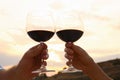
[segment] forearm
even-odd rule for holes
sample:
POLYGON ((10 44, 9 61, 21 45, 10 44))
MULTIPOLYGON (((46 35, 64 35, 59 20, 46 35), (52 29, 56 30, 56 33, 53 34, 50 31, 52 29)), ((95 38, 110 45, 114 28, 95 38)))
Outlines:
MULTIPOLYGON (((15 66, 10 68, 11 69, 5 70, 2 72, 2 76, 0 77, 0 80, 31 80, 32 77, 29 75, 30 72, 28 72, 26 71, 27 69, 26 67, 23 67, 23 66, 21 67, 21 66, 15 66)), ((1 74, 0 75, 1 75, 1 74)))
POLYGON ((95 63, 94 63, 86 70, 86 74, 93 80, 112 80, 99 66, 95 63))
POLYGON ((0 71, 0 80, 15 80, 15 73, 16 69, 15 71, 16 67, 15 66, 7 70, 4 70, 0 71))
POLYGON ((5 80, 5 70, 0 70, 0 80, 5 80))
MULTIPOLYGON (((10 69, 6 70, 5 76, 6 74, 5 78, 6 76, 6 80, 16 80, 17 75, 16 74, 16 66, 11 67, 10 69)), ((18 78, 18 80, 19 80, 19 79, 18 78)))

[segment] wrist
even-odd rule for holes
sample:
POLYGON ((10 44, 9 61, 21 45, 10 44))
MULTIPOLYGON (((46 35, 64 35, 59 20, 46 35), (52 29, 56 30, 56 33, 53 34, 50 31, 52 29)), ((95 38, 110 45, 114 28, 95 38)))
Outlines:
POLYGON ((8 80, 8 79, 11 80, 30 80, 26 78, 26 74, 24 74, 24 71, 26 70, 19 68, 21 67, 15 66, 13 67, 8 71, 7 72, 7 78, 6 80, 8 80))
POLYGON ((9 80, 7 79, 12 80, 16 80, 15 76, 16 78, 16 66, 13 67, 9 69, 4 71, 4 76, 5 80, 9 80))
POLYGON ((112 80, 99 66, 98 64, 94 63, 92 64, 87 68, 85 73, 93 80, 112 80))
POLYGON ((16 75, 16 79, 19 80, 32 80, 34 74, 32 74, 30 70, 28 70, 30 69, 22 65, 18 65, 16 68, 16 73, 15 71, 16 75))

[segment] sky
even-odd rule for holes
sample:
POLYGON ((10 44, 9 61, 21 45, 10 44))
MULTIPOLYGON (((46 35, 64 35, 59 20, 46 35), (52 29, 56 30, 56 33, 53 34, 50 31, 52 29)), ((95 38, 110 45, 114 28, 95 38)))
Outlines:
MULTIPOLYGON (((29 38, 26 31, 26 18, 27 14, 30 10, 37 9, 42 10, 40 11, 46 10, 50 10, 54 12, 64 11, 65 10, 69 10, 73 11, 79 15, 80 15, 82 20, 84 24, 84 34, 75 44, 80 46, 85 49, 92 58, 97 62, 99 62, 113 59, 120 58, 120 42, 119 44, 120 39, 119 35, 120 35, 120 8, 120 0, 0 0, 0 45, 1 43, 0 50, 0 64, 5 67, 6 67, 18 64, 19 61, 27 50, 38 43, 29 38)), ((48 64, 48 68, 59 70, 66 66, 65 63, 66 59, 64 57, 64 45, 65 43, 59 39, 55 34, 47 43, 49 52, 49 59, 47 60, 48 64)))

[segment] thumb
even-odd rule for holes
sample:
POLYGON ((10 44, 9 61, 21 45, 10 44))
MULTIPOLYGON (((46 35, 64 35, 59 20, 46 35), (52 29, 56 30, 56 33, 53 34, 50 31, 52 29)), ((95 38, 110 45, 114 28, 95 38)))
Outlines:
POLYGON ((75 53, 76 54, 80 55, 84 55, 88 53, 87 52, 79 46, 73 44, 71 48, 71 50, 72 48, 75 53))
POLYGON ((73 50, 76 55, 81 55, 82 56, 87 54, 87 52, 79 46, 76 45, 71 42, 67 42, 65 45, 65 47, 70 48, 73 50))
POLYGON ((34 57, 40 55, 43 51, 43 50, 47 49, 47 45, 45 43, 41 43, 31 48, 26 52, 26 56, 30 57, 34 57))

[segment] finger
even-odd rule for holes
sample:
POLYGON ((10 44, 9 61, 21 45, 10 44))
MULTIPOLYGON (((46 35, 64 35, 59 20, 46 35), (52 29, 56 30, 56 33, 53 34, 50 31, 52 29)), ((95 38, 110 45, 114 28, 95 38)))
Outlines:
POLYGON ((73 50, 69 48, 65 48, 64 52, 65 51, 68 55, 73 55, 74 51, 73 50))
POLYGON ((70 48, 72 47, 73 43, 71 42, 67 42, 65 45, 65 47, 70 48))
POLYGON ((71 55, 65 54, 65 58, 67 58, 69 60, 73 59, 73 56, 71 55))
POLYGON ((49 56, 48 53, 48 49, 44 49, 46 50, 43 50, 42 55, 42 59, 47 60, 49 56))
POLYGON ((87 53, 85 50, 80 47, 76 45, 72 45, 72 47, 71 47, 75 53, 75 54, 82 55, 86 55, 87 53))
POLYGON ((36 46, 38 47, 33 50, 34 52, 33 57, 36 56, 37 56, 41 54, 45 51, 47 51, 47 45, 44 43, 40 43, 40 45, 36 46))
POLYGON ((44 47, 43 48, 43 49, 47 49, 47 45, 46 44, 42 42, 42 43, 39 44, 44 47))
POLYGON ((35 46, 31 48, 27 51, 26 56, 33 57, 37 56, 41 54, 43 50, 47 49, 47 45, 44 43, 40 43, 40 44, 35 46))
POLYGON ((44 55, 48 54, 48 49, 44 49, 42 52, 42 55, 44 55))

